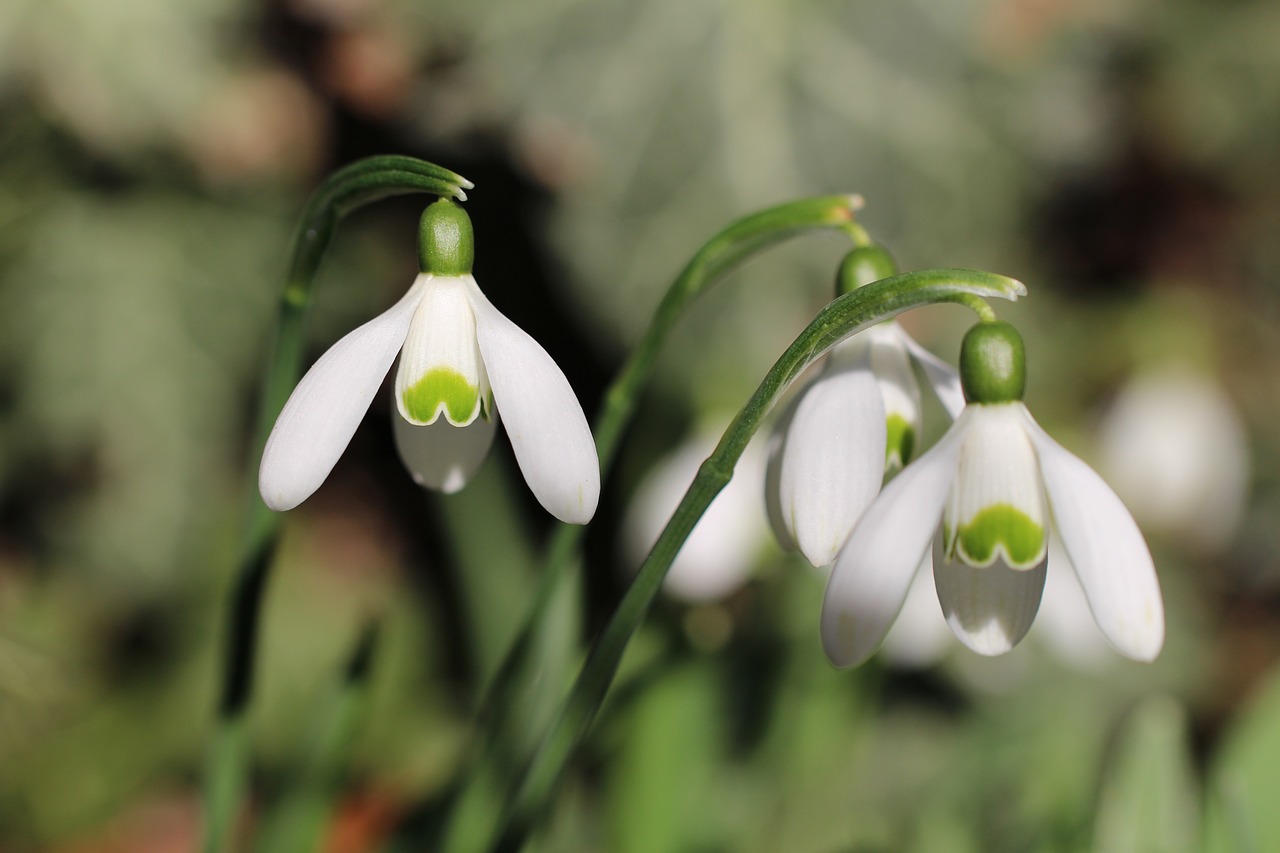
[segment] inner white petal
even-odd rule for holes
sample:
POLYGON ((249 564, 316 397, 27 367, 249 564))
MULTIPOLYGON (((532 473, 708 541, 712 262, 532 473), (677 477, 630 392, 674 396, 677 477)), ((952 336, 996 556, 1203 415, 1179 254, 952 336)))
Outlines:
POLYGON ((463 426, 491 413, 489 382, 477 341, 476 320, 467 292, 466 279, 436 276, 431 280, 413 317, 403 350, 396 378, 395 397, 399 413, 409 424, 432 425, 442 414, 451 425, 463 426))
POLYGON ((990 566, 998 562, 1015 569, 1032 569, 1042 562, 1047 547, 1046 502, 1036 454, 1025 429, 1022 403, 990 405, 970 405, 964 412, 971 425, 959 454, 957 472, 944 513, 945 549, 948 559, 977 567, 990 566))

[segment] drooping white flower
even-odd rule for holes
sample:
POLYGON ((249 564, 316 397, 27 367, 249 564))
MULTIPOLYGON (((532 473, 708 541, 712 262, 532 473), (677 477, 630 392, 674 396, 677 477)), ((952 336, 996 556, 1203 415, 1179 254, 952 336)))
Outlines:
POLYGON ((453 228, 453 244, 438 252, 425 251, 424 269, 404 297, 390 309, 344 336, 311 367, 291 395, 266 442, 258 484, 265 503, 275 511, 295 508, 322 484, 346 447, 398 353, 400 361, 395 380, 394 437, 401 459, 420 485, 446 492, 461 490, 489 452, 500 416, 526 481, 543 507, 562 521, 585 524, 594 514, 599 494, 599 466, 594 443, 581 406, 562 372, 539 344, 490 304, 470 274, 470 224, 458 206, 438 201, 424 214, 423 237, 441 221, 453 228), (464 229, 465 252, 458 253, 458 229, 464 229))
MULTIPOLYGON (((775 535, 784 547, 797 549, 815 566, 830 565, 862 513, 880 490, 884 477, 908 463, 922 435, 921 394, 911 363, 918 364, 944 407, 954 419, 965 406, 957 371, 916 343, 896 321, 887 321, 835 345, 827 356, 819 374, 797 394, 778 421, 770 441, 765 498, 775 535)), ((864 246, 851 251, 842 263, 838 281, 842 292, 894 274, 894 263, 880 246, 864 246)))
POLYGON ((891 482, 864 514, 837 558, 827 589, 822 616, 822 639, 829 658, 840 667, 859 664, 875 650, 896 617, 918 568, 932 564, 935 586, 947 622, 960 640, 978 653, 992 655, 1007 652, 1025 635, 1035 617, 1046 581, 1049 525, 1057 530, 1099 628, 1116 650, 1134 659, 1152 661, 1163 643, 1163 608, 1152 559, 1139 529, 1117 496, 1093 470, 1046 435, 1022 404, 1023 364, 1021 339, 1008 323, 983 323, 969 333, 962 348, 961 371, 969 404, 940 442, 891 482))
MULTIPOLYGON (((754 487, 764 474, 765 462, 758 444, 750 443, 737 463, 734 476, 702 515, 673 561, 664 580, 663 591, 685 602, 698 603, 721 600, 741 587, 748 580, 754 563, 767 543, 763 510, 754 487)), ((696 476, 701 463, 713 452, 726 424, 702 430, 660 460, 640 484, 624 519, 623 542, 630 566, 638 568, 696 476)))

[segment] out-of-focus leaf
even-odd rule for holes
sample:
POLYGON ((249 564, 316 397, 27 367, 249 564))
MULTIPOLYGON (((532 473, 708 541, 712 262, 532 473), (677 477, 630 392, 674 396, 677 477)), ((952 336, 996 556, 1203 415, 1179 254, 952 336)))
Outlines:
POLYGON ((1188 751, 1185 711, 1174 700, 1152 697, 1135 710, 1120 738, 1117 753, 1103 783, 1098 809, 1094 849, 1100 853, 1190 853, 1198 848, 1198 794, 1188 751))
POLYGON ((1232 726, 1210 771, 1210 795, 1207 802, 1206 829, 1206 848, 1214 853, 1227 853, 1238 850, 1266 851, 1280 849, 1280 809, 1276 809, 1276 795, 1280 788, 1280 669, 1275 669, 1237 722, 1232 726))
POLYGON ((177 578, 184 550, 211 519, 206 514, 238 481, 238 471, 229 464, 236 449, 243 375, 255 363, 270 308, 286 222, 239 209, 151 196, 128 199, 65 198, 34 225, 28 250, 0 286, 0 345, 21 373, 14 378, 15 409, 27 454, 54 458, 52 474, 76 498, 59 507, 65 514, 44 520, 47 540, 99 578, 121 580, 119 588, 140 592, 159 581, 177 578))
POLYGON ((722 745, 720 741, 714 676, 704 659, 670 671, 651 683, 626 715, 619 752, 611 763, 607 809, 609 842, 604 847, 619 853, 659 853, 695 849, 705 842, 706 812, 715 808, 716 788, 710 784, 722 745))

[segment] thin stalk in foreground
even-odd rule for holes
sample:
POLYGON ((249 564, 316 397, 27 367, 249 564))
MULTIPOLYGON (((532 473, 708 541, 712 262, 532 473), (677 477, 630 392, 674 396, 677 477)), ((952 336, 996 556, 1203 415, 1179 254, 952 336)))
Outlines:
POLYGON ((221 853, 231 833, 246 783, 248 743, 244 720, 251 698, 260 612, 274 552, 279 516, 265 507, 257 491, 256 466, 272 426, 301 373, 306 323, 312 298, 314 278, 340 219, 371 202, 394 195, 418 192, 463 199, 471 182, 451 171, 415 158, 392 155, 366 158, 334 172, 313 195, 301 217, 280 302, 272 352, 266 367, 250 457, 242 541, 229 599, 216 727, 211 739, 205 781, 205 824, 203 846, 205 853, 221 853))
POLYGON ((1013 299, 1026 291, 1019 282, 993 274, 963 270, 929 270, 898 275, 855 290, 831 302, 780 357, 749 401, 728 428, 714 452, 707 458, 592 650, 578 678, 529 765, 509 794, 507 808, 489 849, 509 853, 517 852, 547 805, 573 753, 585 737, 611 685, 628 642, 645 617, 678 550, 708 506, 728 482, 747 443, 791 382, 839 340, 910 309, 941 302, 969 302, 973 296, 1013 299))
MULTIPOLYGON (((465 816, 484 811, 476 799, 487 799, 490 786, 482 781, 482 775, 500 775, 492 763, 525 762, 535 745, 531 738, 546 727, 563 690, 563 681, 549 676, 562 668, 559 661, 536 661, 540 653, 564 654, 563 642, 549 642, 535 633, 548 624, 547 613, 563 597, 585 528, 561 523, 552 533, 527 615, 480 701, 471 759, 461 773, 456 803, 451 812, 452 823, 476 819, 465 816)), ((853 218, 864 202, 857 195, 834 195, 808 198, 772 207, 736 220, 708 240, 681 270, 668 289, 640 341, 607 390, 593 427, 602 478, 606 477, 663 345, 690 303, 755 254, 775 244, 818 229, 848 232, 855 243, 869 239, 853 218)), ((456 825, 443 846, 445 850, 466 851, 475 845, 453 839, 470 837, 456 825)))

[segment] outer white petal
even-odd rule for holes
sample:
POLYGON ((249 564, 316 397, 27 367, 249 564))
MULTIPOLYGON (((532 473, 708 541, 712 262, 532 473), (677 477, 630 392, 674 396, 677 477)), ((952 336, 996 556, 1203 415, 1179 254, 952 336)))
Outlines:
POLYGON ((266 444, 259 471, 259 488, 265 504, 273 510, 282 511, 296 507, 322 484, 345 449, 406 338, 409 323, 429 277, 420 275, 404 297, 387 311, 347 334, 318 359, 292 392, 276 422, 266 444))
POLYGON ((956 468, 956 460, 967 426, 963 415, 933 448, 891 481, 862 517, 836 561, 824 598, 821 627, 824 649, 833 663, 841 667, 855 666, 867 659, 879 644, 900 609, 916 569, 926 560, 956 468))
POLYGON ((940 538, 935 550, 933 572, 938 599, 952 631, 967 647, 980 654, 990 656, 1007 653, 1024 637, 1034 621, 1045 585, 1047 558, 1031 569, 1011 569, 1001 559, 987 567, 976 568, 960 563, 945 563, 940 538))
POLYGON ((454 426, 446 419, 438 419, 430 425, 417 425, 409 422, 401 415, 397 401, 393 400, 391 415, 396 448, 403 463, 418 484, 425 487, 451 494, 463 488, 483 462, 492 444, 497 427, 497 414, 488 419, 478 418, 465 427, 454 426))
POLYGON ((769 438, 767 449, 767 461, 764 480, 766 513, 777 542, 784 550, 791 551, 797 550, 797 545, 787 523, 781 502, 781 478, 783 451, 786 445, 786 436, 801 399, 800 392, 791 397, 778 417, 769 438))
POLYGON ((833 353, 824 371, 800 395, 777 454, 779 507, 782 522, 804 556, 816 567, 832 563, 857 521, 879 491, 883 479, 886 433, 884 407, 878 383, 867 362, 865 347, 852 340, 833 353))
POLYGON ((1164 624, 1162 600, 1151 555, 1134 520, 1117 496, 1093 470, 1049 437, 1028 413, 1026 417, 1030 437, 1038 455, 1053 521, 1083 589, 1096 623, 1116 649, 1130 658, 1149 662, 1157 656, 1163 644, 1164 624))
POLYGON ((478 341, 494 396, 495 405, 501 415, 519 465, 531 490, 545 509, 564 522, 585 524, 594 515, 600 492, 599 464, 593 438, 581 407, 564 374, 538 343, 491 305, 472 280, 469 289, 476 316, 478 341))
POLYGON ((966 405, 960 379, 957 370, 922 346, 903 330, 899 329, 903 342, 911 355, 920 366, 939 400, 953 419, 957 418, 966 405))

